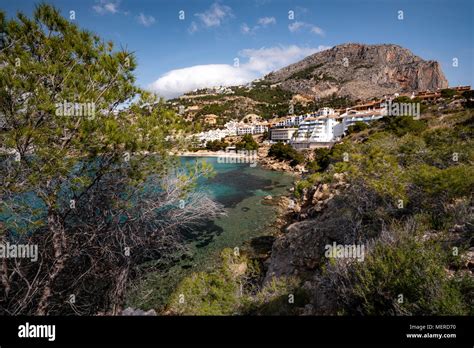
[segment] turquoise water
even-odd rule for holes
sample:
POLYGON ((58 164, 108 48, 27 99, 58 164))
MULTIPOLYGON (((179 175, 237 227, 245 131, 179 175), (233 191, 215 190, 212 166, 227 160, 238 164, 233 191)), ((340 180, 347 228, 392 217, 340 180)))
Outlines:
MULTIPOLYGON (((185 236, 186 252, 175 256, 172 260, 149 262, 161 270, 148 273, 148 265, 144 265, 145 279, 129 291, 129 304, 143 309, 152 308, 158 309, 166 303, 168 297, 184 276, 192 272, 210 270, 218 263, 220 252, 225 248, 241 247, 244 243, 257 236, 272 234, 278 230, 274 225, 276 214, 275 206, 262 204, 263 197, 269 195, 274 197, 285 194, 294 181, 292 176, 284 173, 266 170, 259 167, 252 167, 248 164, 226 164, 218 163, 216 158, 204 158, 182 157, 183 164, 191 163, 195 161, 206 161, 213 166, 216 175, 211 178, 199 180, 198 189, 203 190, 224 207, 226 214, 209 221, 203 226, 185 236)), ((35 219, 44 218, 44 204, 32 193, 15 198, 26 202, 28 206, 37 208, 37 215, 35 219)), ((22 229, 21 216, 5 212, 0 217, 0 222, 6 223, 13 230, 18 231, 22 229)))
MULTIPOLYGON (((216 175, 202 184, 202 189, 206 190, 215 200, 224 205, 227 215, 218 217, 207 227, 212 231, 218 233, 210 235, 208 243, 204 244, 200 238, 191 245, 194 250, 194 263, 198 263, 198 259, 226 247, 239 247, 244 242, 258 235, 271 234, 275 216, 275 207, 262 204, 263 197, 268 195, 275 196, 285 194, 293 182, 293 177, 279 172, 271 171, 256 167, 252 168, 247 164, 219 164, 215 158, 198 159, 194 158, 186 158, 186 161, 205 160, 211 164, 214 168, 216 175)), ((203 235, 207 235, 206 231, 201 231, 203 235)))
POLYGON ((225 164, 217 163, 217 158, 197 158, 187 157, 182 160, 188 162, 205 160, 213 165, 216 175, 202 182, 199 188, 204 190, 217 201, 224 205, 226 215, 218 217, 189 237, 188 252, 172 265, 167 265, 161 269, 167 270, 149 274, 146 278, 130 295, 129 304, 143 309, 156 308, 165 304, 168 296, 184 276, 192 272, 210 270, 218 263, 221 249, 240 247, 247 241, 254 237, 273 234, 277 230, 274 226, 276 215, 276 210, 274 206, 262 204, 263 197, 269 195, 275 197, 287 193, 288 188, 292 185, 294 178, 290 175, 279 172, 271 171, 258 167, 251 167, 247 164, 225 164))

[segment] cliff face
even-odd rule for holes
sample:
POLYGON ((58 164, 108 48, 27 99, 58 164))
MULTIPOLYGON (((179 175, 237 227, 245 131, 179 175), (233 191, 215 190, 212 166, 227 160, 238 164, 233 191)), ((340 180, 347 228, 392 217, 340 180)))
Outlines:
POLYGON ((448 83, 437 61, 426 61, 415 55, 407 49, 392 44, 374 45, 352 44, 343 44, 307 57, 301 61, 266 75, 265 80, 272 84, 279 83, 281 88, 296 93, 319 97, 324 97, 334 94, 338 96, 346 96, 352 99, 363 99, 390 94, 448 87, 448 83))

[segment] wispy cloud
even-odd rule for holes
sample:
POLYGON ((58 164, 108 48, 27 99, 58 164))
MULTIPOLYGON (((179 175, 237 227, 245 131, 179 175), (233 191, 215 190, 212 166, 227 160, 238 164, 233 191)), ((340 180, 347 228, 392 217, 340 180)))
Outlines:
POLYGON ((228 6, 220 4, 216 2, 211 5, 208 9, 203 12, 193 14, 198 18, 198 21, 193 21, 188 31, 191 33, 196 32, 201 27, 210 28, 214 27, 218 27, 228 18, 233 17, 232 9, 228 6))
POLYGON ((119 12, 119 7, 120 1, 106 0, 96 0, 96 4, 93 7, 94 11, 101 15, 106 14, 115 14, 119 12))
POLYGON ((188 29, 188 32, 192 34, 193 33, 197 31, 198 31, 198 26, 196 22, 192 21, 188 29))
POLYGON ((264 47, 257 49, 245 49, 239 52, 240 56, 247 58, 247 62, 243 64, 243 68, 254 72, 258 75, 263 75, 298 61, 307 56, 331 47, 321 45, 317 47, 304 47, 295 45, 285 46, 280 45, 268 48, 264 47))
POLYGON ((262 17, 257 20, 258 24, 252 27, 250 27, 247 23, 243 23, 241 26, 241 32, 245 34, 255 34, 257 30, 267 27, 270 25, 272 25, 276 24, 276 18, 274 17, 262 17))
POLYGON ((258 24, 259 24, 263 26, 267 26, 271 24, 276 24, 276 20, 275 17, 263 17, 258 19, 258 24))
POLYGON ((252 32, 252 28, 251 28, 245 23, 244 22, 241 26, 241 32, 245 34, 248 34, 252 32))
POLYGON ((149 86, 150 89, 167 98, 175 97, 189 91, 199 88, 214 86, 224 86, 239 85, 247 83, 270 72, 295 62, 311 54, 330 48, 326 46, 310 47, 303 47, 293 45, 289 46, 277 46, 268 48, 250 49, 245 49, 239 52, 239 56, 246 60, 238 67, 228 64, 215 64, 199 65, 178 69, 172 70, 164 74, 149 86))
POLYGON ((325 34, 323 30, 319 27, 315 25, 308 23, 300 21, 291 22, 288 26, 289 31, 293 33, 302 30, 307 30, 312 33, 322 36, 325 34))
POLYGON ((302 22, 296 21, 294 22, 293 22, 288 25, 288 30, 289 28, 290 32, 295 32, 301 29, 304 25, 304 23, 302 22))
POLYGON ((156 21, 154 17, 150 15, 151 16, 147 16, 142 13, 140 13, 137 17, 138 22, 143 25, 147 27, 151 26, 156 21))

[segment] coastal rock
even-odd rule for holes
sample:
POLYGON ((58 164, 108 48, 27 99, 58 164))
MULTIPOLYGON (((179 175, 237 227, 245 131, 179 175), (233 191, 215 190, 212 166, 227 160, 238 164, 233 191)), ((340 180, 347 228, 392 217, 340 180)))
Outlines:
POLYGON ((313 272, 321 264, 326 261, 324 254, 326 245, 335 241, 339 243, 350 242, 352 237, 343 227, 349 225, 353 217, 343 209, 344 205, 343 200, 335 200, 338 189, 335 187, 345 188, 344 175, 337 175, 338 182, 329 184, 320 183, 310 188, 304 189, 300 200, 294 204, 293 212, 297 213, 296 218, 286 229, 284 234, 276 239, 273 248, 265 281, 269 281, 272 277, 289 276, 299 273, 313 272))

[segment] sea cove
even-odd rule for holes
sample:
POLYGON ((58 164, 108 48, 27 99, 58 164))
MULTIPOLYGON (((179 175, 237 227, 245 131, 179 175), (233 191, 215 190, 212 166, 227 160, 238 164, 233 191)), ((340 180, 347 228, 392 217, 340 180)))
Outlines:
POLYGON ((180 256, 179 260, 171 264, 163 265, 164 271, 149 273, 137 288, 130 292, 129 301, 130 306, 146 309, 154 308, 158 305, 165 305, 167 298, 183 277, 192 272, 211 270, 215 265, 223 248, 240 248, 246 242, 255 237, 274 234, 277 230, 275 223, 277 216, 277 207, 262 202, 264 197, 269 196, 275 197, 286 194, 293 183, 295 177, 285 173, 267 170, 257 165, 233 163, 220 163, 217 157, 200 158, 196 157, 182 157, 183 164, 189 164, 195 161, 206 161, 212 165, 215 171, 215 176, 199 183, 199 189, 207 192, 218 202, 224 206, 226 214, 208 222, 205 226, 187 236, 188 244, 188 252, 180 256))

